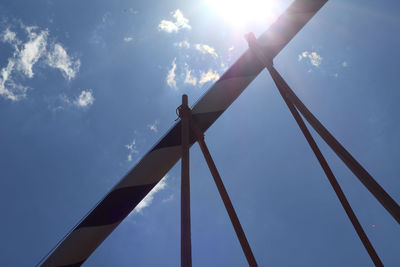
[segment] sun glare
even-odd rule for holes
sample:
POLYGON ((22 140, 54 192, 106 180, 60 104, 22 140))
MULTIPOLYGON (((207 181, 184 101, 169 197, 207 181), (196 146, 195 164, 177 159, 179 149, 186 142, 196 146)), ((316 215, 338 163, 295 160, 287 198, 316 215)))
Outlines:
POLYGON ((245 26, 252 23, 269 22, 276 19, 276 14, 279 7, 277 0, 205 0, 209 6, 229 23, 235 26, 245 26))

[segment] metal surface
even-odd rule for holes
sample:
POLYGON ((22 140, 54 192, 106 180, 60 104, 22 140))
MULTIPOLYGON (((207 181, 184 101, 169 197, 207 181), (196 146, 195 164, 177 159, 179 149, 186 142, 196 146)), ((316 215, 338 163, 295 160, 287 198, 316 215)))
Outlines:
POLYGON ((191 112, 188 106, 188 99, 187 95, 182 95, 182 104, 179 109, 179 115, 181 119, 182 154, 181 163, 181 267, 192 267, 191 239, 190 195, 190 175, 189 164, 190 160, 189 155, 189 140, 190 128, 191 112))
POLYGON ((207 163, 213 178, 228 214, 237 236, 247 260, 249 266, 254 267, 258 266, 241 224, 236 213, 228 194, 221 178, 214 162, 206 144, 204 140, 204 135, 199 128, 193 118, 190 122, 191 128, 198 142, 205 159, 207 163))
MULTIPOLYGON (((88 215, 71 230, 55 249, 49 253, 42 265, 47 266, 62 266, 73 265, 78 266, 83 263, 164 176, 176 163, 181 156, 181 122, 177 122, 166 134, 117 185, 112 188, 109 192, 88 215)), ((204 133, 234 101, 260 72, 264 68, 250 51, 246 51, 221 77, 193 107, 192 113, 200 128, 204 133)), ((260 36, 258 40, 264 52, 272 58, 276 56, 285 46, 318 11, 328 0, 295 0, 270 28, 260 36)), ((190 145, 194 142, 193 136, 191 136, 190 145)))

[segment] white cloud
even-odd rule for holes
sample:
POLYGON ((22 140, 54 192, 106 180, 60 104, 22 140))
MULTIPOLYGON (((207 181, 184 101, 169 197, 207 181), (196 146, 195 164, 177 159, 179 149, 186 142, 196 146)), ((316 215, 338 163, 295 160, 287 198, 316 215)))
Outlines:
POLYGON ((82 90, 79 96, 77 97, 70 97, 64 93, 60 94, 56 97, 50 97, 48 98, 52 101, 49 103, 49 108, 54 111, 58 111, 63 110, 67 107, 73 107, 84 108, 88 107, 93 104, 95 99, 94 99, 93 95, 92 90, 82 90))
POLYGON ((93 94, 91 90, 82 90, 81 94, 79 96, 74 102, 75 105, 79 107, 85 107, 89 106, 93 104, 95 99, 94 100, 93 94))
POLYGON ((172 66, 168 73, 166 80, 168 85, 172 88, 176 88, 176 81, 175 79, 176 75, 175 71, 177 66, 176 63, 176 58, 174 58, 174 60, 172 62, 172 66))
POLYGON ((15 42, 19 43, 20 41, 17 39, 16 34, 16 33, 11 31, 9 30, 11 29, 7 28, 2 35, 2 41, 7 43, 14 44, 15 42))
POLYGON ((133 138, 132 142, 124 146, 127 148, 127 149, 129 153, 127 157, 127 161, 132 161, 133 155, 133 154, 137 154, 140 152, 137 149, 136 144, 136 140, 134 139, 133 138))
POLYGON ((213 56, 215 58, 219 57, 218 56, 218 55, 213 47, 210 46, 206 44, 195 44, 195 46, 196 50, 200 51, 203 54, 209 54, 213 56))
POLYGON ((171 194, 171 195, 161 201, 164 203, 172 201, 174 198, 174 194, 171 194))
POLYGON ((134 14, 135 15, 139 13, 138 11, 133 8, 129 8, 122 10, 126 13, 134 14))
POLYGON ((105 24, 112 22, 110 21, 111 17, 111 13, 110 12, 106 12, 103 16, 102 19, 102 23, 105 24))
MULTIPOLYGON (((0 72, 0 96, 13 101, 17 101, 26 96, 26 93, 29 87, 21 84, 14 79, 19 76, 17 74, 32 78, 34 77, 34 67, 43 57, 45 60, 43 65, 60 69, 63 73, 64 77, 70 80, 77 74, 80 64, 80 60, 72 60, 72 58, 68 56, 61 44, 53 44, 51 53, 47 51, 49 31, 47 30, 41 30, 36 26, 25 26, 21 23, 21 28, 27 33, 27 42, 22 42, 17 37, 16 33, 7 28, 1 35, 1 41, 12 45, 14 49, 13 53, 8 59, 7 66, 3 67, 0 72)), ((88 103, 94 99, 87 98, 88 103)))
POLYGON ((189 24, 189 20, 183 16, 182 12, 178 9, 177 9, 173 15, 173 16, 176 20, 176 24, 178 27, 179 28, 184 28, 191 29, 191 26, 189 24))
POLYGON ((15 70, 18 63, 17 59, 19 52, 18 44, 20 44, 20 40, 17 40, 16 33, 12 32, 8 27, 2 34, 2 41, 8 43, 12 44, 14 47, 13 57, 8 58, 7 66, 2 68, 0 72, 0 96, 13 101, 16 101, 26 96, 26 92, 28 87, 21 85, 15 82, 12 78, 12 74, 15 70))
POLYGON ((124 39, 124 42, 130 42, 134 39, 131 37, 124 37, 123 41, 124 39))
POLYGON ((168 177, 167 175, 163 177, 156 185, 147 195, 135 208, 133 212, 134 214, 141 213, 144 208, 149 206, 153 201, 154 199, 154 195, 158 192, 166 188, 167 184, 166 180, 168 177))
POLYGON ((169 33, 174 32, 178 32, 179 28, 176 26, 174 22, 165 20, 162 20, 158 26, 159 30, 161 30, 165 31, 169 33))
POLYGON ((318 54, 315 52, 311 52, 305 51, 299 55, 298 54, 298 59, 300 62, 303 58, 307 58, 311 61, 309 62, 316 67, 319 67, 322 62, 323 58, 318 54))
POLYGON ((196 77, 191 75, 192 69, 191 71, 186 63, 185 68, 185 78, 184 83, 186 84, 190 84, 194 86, 196 86, 197 82, 197 78, 196 77))
POLYGON ((15 60, 13 58, 9 58, 7 66, 2 69, 1 68, 0 81, 0 95, 10 100, 15 101, 19 100, 21 98, 25 97, 26 94, 25 94, 28 88, 19 84, 15 83, 11 76, 12 73, 14 69, 15 64, 15 60))
POLYGON ((185 41, 182 41, 174 44, 180 48, 186 48, 186 49, 190 48, 190 44, 187 40, 183 40, 185 41))
POLYGON ((218 80, 220 76, 219 75, 216 70, 209 69, 207 73, 201 71, 201 75, 199 83, 199 85, 201 85, 208 82, 213 81, 214 81, 218 80))
POLYGON ((30 78, 32 78, 34 74, 32 69, 34 64, 39 60, 39 58, 45 54, 46 50, 48 31, 46 30, 40 32, 39 34, 33 31, 37 28, 35 27, 26 27, 27 33, 28 31, 29 41, 24 44, 22 49, 19 54, 18 61, 17 69, 21 71, 30 78))
POLYGON ((155 120, 154 123, 147 125, 147 126, 150 130, 154 132, 158 132, 158 127, 159 121, 157 120, 155 120))
POLYGON ((348 62, 344 61, 343 63, 342 61, 342 67, 344 67, 344 68, 348 66, 348 62))
POLYGON ((135 139, 129 144, 125 145, 126 148, 131 151, 136 151, 135 149, 136 145, 136 141, 135 139))
POLYGON ((310 61, 312 64, 313 65, 317 67, 322 63, 322 59, 323 59, 320 55, 315 52, 312 52, 309 56, 310 61))
POLYGON ((56 68, 62 71, 63 74, 66 79, 70 80, 74 78, 79 70, 80 66, 80 59, 74 60, 69 56, 68 55, 66 51, 62 46, 61 44, 56 43, 53 47, 52 51, 48 53, 47 58, 47 64, 51 67, 56 68))
POLYGON ((298 61, 301 61, 303 57, 302 57, 301 53, 299 56, 298 54, 298 61))
POLYGON ((189 20, 183 16, 182 12, 178 9, 176 11, 172 13, 172 15, 175 20, 176 21, 162 20, 158 26, 159 31, 165 31, 169 33, 176 32, 177 32, 181 29, 191 29, 191 27, 189 24, 189 20))

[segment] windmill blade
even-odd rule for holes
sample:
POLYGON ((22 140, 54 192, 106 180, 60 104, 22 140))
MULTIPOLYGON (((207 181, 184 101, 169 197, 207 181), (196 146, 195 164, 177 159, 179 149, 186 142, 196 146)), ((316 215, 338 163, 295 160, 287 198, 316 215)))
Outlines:
MULTIPOLYGON (((180 122, 177 122, 169 131, 141 160, 69 234, 62 241, 43 262, 42 266, 80 266, 107 237, 137 205, 177 162, 181 156, 181 137, 180 122)), ((264 67, 248 49, 222 76, 192 108, 192 113, 200 128, 204 133, 217 119, 234 101, 260 72, 264 67)), ((328 0, 295 0, 268 30, 259 37, 258 42, 264 49, 264 53, 271 58, 275 57, 328 0)), ((191 136, 191 145, 196 140, 191 136)))

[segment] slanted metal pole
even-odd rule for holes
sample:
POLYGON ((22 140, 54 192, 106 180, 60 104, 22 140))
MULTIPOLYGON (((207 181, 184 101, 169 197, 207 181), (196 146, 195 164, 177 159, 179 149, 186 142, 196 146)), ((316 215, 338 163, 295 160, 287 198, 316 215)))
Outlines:
MULTIPOLYGON (((400 206, 391 197, 374 179, 361 165, 335 138, 319 121, 308 109, 296 95, 285 81, 273 67, 270 72, 272 76, 276 78, 289 99, 315 130, 337 155, 346 165, 360 181, 381 204, 392 216, 400 225, 400 206)), ((268 60, 257 45, 254 34, 248 34, 246 37, 250 47, 259 59, 268 66, 268 65, 272 66, 272 60, 268 60)))
POLYGON ((190 208, 190 188, 189 165, 189 146, 190 122, 191 112, 188 106, 188 99, 187 95, 182 95, 182 104, 179 110, 179 115, 181 118, 181 128, 182 148, 181 171, 181 267, 192 267, 191 242, 191 231, 190 208))
POLYGON ((285 89, 284 83, 286 84, 284 80, 273 66, 272 60, 265 57, 258 48, 256 44, 254 35, 250 34, 245 38, 247 38, 251 49, 255 52, 257 56, 264 64, 271 75, 281 95, 296 121, 298 125, 318 160, 335 192, 358 235, 370 257, 376 266, 384 266, 372 245, 357 218, 349 203, 336 178, 330 168, 327 162, 316 143, 295 106, 290 100, 285 89))
POLYGON ((347 215, 351 222, 370 257, 376 266, 383 266, 383 264, 372 245, 357 218, 337 180, 320 150, 314 139, 310 133, 306 125, 297 110, 293 104, 288 98, 280 83, 278 78, 276 76, 277 72, 272 65, 267 68, 269 70, 281 95, 292 114, 305 137, 313 151, 325 173, 329 181, 342 205, 347 215))
POLYGON ((319 121, 308 109, 296 95, 276 70, 271 68, 271 75, 273 75, 278 82, 282 84, 282 88, 290 100, 296 107, 315 130, 331 148, 361 182, 370 192, 392 216, 400 225, 400 207, 394 200, 374 179, 361 165, 335 138, 319 121))
POLYGON ((258 266, 250 246, 231 201, 224 185, 217 169, 206 144, 204 140, 204 135, 200 129, 192 118, 190 122, 191 129, 195 135, 208 166, 213 177, 218 190, 223 202, 240 243, 243 251, 246 257, 249 266, 253 267, 258 266))

